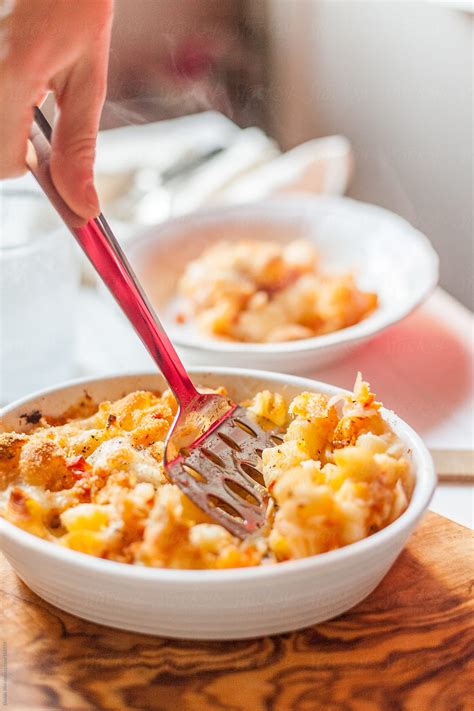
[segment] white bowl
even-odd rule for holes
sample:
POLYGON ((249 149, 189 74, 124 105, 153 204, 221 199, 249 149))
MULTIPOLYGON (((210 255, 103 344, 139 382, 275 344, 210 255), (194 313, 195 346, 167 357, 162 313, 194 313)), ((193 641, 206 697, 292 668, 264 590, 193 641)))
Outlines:
MULTIPOLYGON (((378 584, 397 558, 408 536, 429 504, 436 480, 430 455, 418 435, 406 424, 390 411, 384 410, 383 415, 411 453, 416 479, 415 489, 407 510, 391 525, 370 537, 335 551, 304 559, 269 566, 215 571, 159 569, 135 566, 104 560, 70 550, 36 537, 0 519, 1 548, 19 577, 38 595, 65 611, 95 622, 123 629, 178 638, 207 639, 234 639, 260 636, 293 630, 326 620, 344 612, 365 598, 378 584)), ((0 413, 5 428, 23 429, 23 414, 36 409, 58 415, 82 396, 85 390, 97 401, 118 398, 135 389, 161 389, 164 379, 158 374, 139 374, 80 381, 41 393, 8 406, 0 413)), ((212 368, 212 372, 201 369, 192 371, 195 382, 205 386, 225 385, 236 400, 244 399, 263 387, 277 390, 290 397, 304 390, 313 390, 332 395, 339 389, 316 381, 266 372, 212 368)))
POLYGON ((149 297, 173 340, 188 364, 236 367, 251 367, 295 373, 314 372, 315 368, 346 355, 353 347, 403 318, 425 299, 436 285, 438 277, 438 258, 427 238, 402 218, 381 208, 342 197, 317 197, 299 196, 196 213, 161 225, 131 239, 127 246, 127 253, 149 297), (219 240, 236 240, 244 238, 272 239, 283 243, 302 236, 312 241, 320 254, 323 268, 333 271, 354 270, 359 286, 378 293, 380 305, 372 314, 356 325, 329 334, 291 342, 263 344, 227 342, 205 337, 190 324, 178 325, 174 316, 179 309, 179 301, 176 297, 176 284, 188 261, 200 255, 205 247, 219 240))

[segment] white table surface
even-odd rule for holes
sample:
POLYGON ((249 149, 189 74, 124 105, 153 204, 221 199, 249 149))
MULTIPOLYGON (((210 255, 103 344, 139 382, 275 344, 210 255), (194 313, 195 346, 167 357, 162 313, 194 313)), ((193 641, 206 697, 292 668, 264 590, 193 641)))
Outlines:
MULTIPOLYGON (((308 376, 348 388, 352 387, 357 370, 361 371, 379 398, 417 430, 428 446, 439 448, 472 448, 474 441, 474 322, 472 314, 444 291, 437 289, 424 305, 402 322, 381 334, 344 360, 314 372, 307 372, 308 376)), ((78 368, 80 376, 109 374, 154 369, 153 363, 138 338, 112 302, 94 289, 82 289, 79 305, 78 368)), ((474 486, 466 484, 443 484, 438 486, 430 508, 456 522, 474 528, 474 486)))

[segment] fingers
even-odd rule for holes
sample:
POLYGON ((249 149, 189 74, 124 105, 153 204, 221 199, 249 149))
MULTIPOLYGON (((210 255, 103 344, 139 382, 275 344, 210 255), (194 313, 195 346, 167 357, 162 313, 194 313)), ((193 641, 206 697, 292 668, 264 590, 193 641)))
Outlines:
POLYGON ((95 67, 82 63, 74 66, 60 91, 56 91, 58 114, 53 132, 51 164, 51 175, 57 189, 70 208, 77 214, 85 219, 97 216, 100 211, 98 197, 94 186, 93 169, 97 133, 106 90, 106 59, 104 63, 98 62, 95 67))
POLYGON ((32 102, 30 98, 34 94, 26 92, 24 87, 19 87, 13 82, 5 80, 0 87, 0 142, 1 148, 0 171, 0 179, 18 176, 26 172, 26 158, 27 141, 33 116, 32 102))
POLYGON ((14 3, 3 3, 0 26, 0 179, 18 176, 26 172, 26 162, 27 142, 33 118, 33 107, 35 100, 45 92, 47 81, 37 66, 41 66, 42 56, 36 41, 40 33, 34 22, 35 8, 42 13, 44 8, 27 7, 19 1, 14 3), (32 16, 30 23, 25 15, 27 11, 32 16))
POLYGON ((112 0, 81 0, 80 4, 61 0, 44 0, 40 3, 29 0, 16 0, 3 22, 0 53, 0 177, 10 177, 24 172, 28 137, 33 115, 33 106, 46 88, 55 90, 59 114, 53 134, 51 165, 52 178, 59 192, 74 212, 87 219, 98 214, 99 206, 93 183, 93 166, 97 131, 106 89, 107 62, 113 9, 112 0))

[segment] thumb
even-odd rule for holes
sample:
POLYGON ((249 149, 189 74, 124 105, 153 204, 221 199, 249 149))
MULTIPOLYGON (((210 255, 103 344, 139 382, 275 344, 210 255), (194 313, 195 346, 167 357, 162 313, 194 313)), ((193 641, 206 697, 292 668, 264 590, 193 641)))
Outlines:
POLYGON ((98 197, 94 185, 93 169, 98 128, 106 90, 106 80, 105 73, 91 71, 90 66, 75 66, 67 78, 60 92, 56 94, 58 113, 53 132, 50 170, 52 179, 58 191, 72 210, 86 220, 98 215, 100 210, 98 197))

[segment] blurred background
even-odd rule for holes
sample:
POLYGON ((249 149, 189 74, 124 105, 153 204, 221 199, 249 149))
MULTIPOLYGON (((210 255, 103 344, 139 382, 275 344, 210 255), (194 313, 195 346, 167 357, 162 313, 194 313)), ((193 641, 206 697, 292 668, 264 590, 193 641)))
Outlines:
POLYGON ((153 121, 215 108, 242 127, 258 126, 277 140, 283 151, 315 137, 343 134, 352 144, 354 169, 348 195, 384 206, 402 215, 429 236, 441 258, 441 284, 465 304, 472 307, 473 223, 472 173, 472 66, 473 4, 468 0, 347 0, 166 0, 117 0, 110 66, 109 94, 103 120, 104 127, 153 121))
MULTIPOLYGON (((427 235, 440 257, 441 286, 466 307, 472 308, 473 226, 472 162, 474 3, 470 0, 179 0, 116 0, 110 56, 108 90, 97 148, 96 175, 102 208, 127 252, 144 230, 198 210, 251 202, 276 194, 344 195, 381 206, 401 215, 427 235)), ((1 337, 0 400, 4 401, 70 377, 150 365, 127 326, 30 175, 0 184, 0 311, 1 337)), ((50 95, 43 109, 54 120, 54 101, 50 95)))
MULTIPOLYGON (((352 388, 356 369, 361 369, 381 398, 418 430, 430 446, 473 447, 473 314, 473 287, 473 0, 138 0, 116 0, 107 97, 98 141, 96 177, 103 210, 128 255, 144 230, 152 229, 155 238, 162 238, 165 221, 199 210, 258 201, 267 196, 304 193, 313 206, 317 195, 337 196, 333 203, 344 204, 343 195, 381 206, 404 217, 428 237, 440 257, 440 286, 422 307, 339 362, 310 370, 321 380, 352 388)), ((150 359, 30 175, 0 183, 0 404, 73 377, 151 369, 150 359)), ((472 521, 472 497, 452 487, 435 499, 434 508, 463 522, 472 521)), ((366 222, 349 226, 352 247, 366 222)), ((157 283, 171 276, 165 265, 159 267, 157 283)), ((50 96, 43 110, 52 121, 54 106, 50 96)), ((399 290, 390 301, 404 302, 399 290)), ((238 216, 245 226, 246 208, 238 216)))

